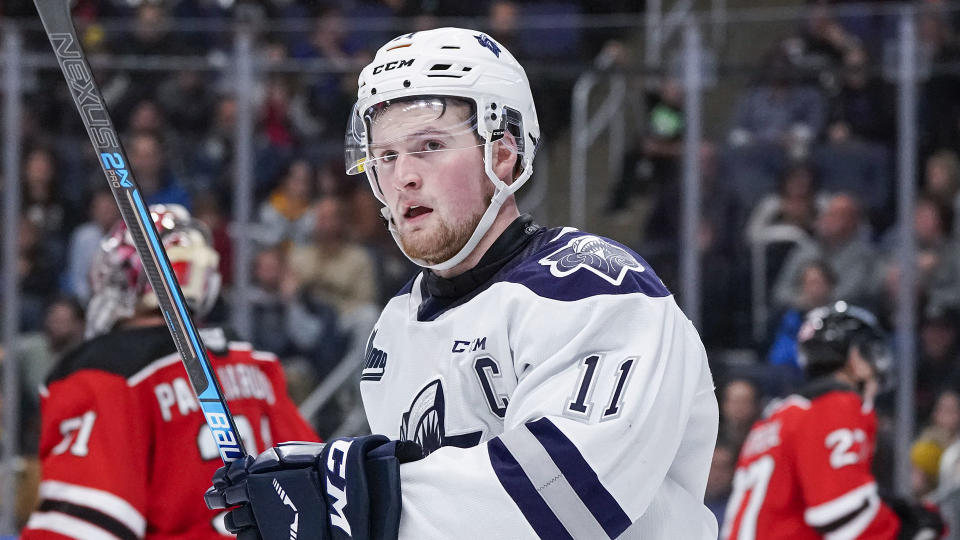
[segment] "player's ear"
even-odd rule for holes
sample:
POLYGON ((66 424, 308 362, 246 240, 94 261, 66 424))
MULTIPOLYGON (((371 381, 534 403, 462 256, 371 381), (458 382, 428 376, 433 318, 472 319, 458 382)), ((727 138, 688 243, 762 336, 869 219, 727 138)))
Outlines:
POLYGON ((507 130, 501 139, 494 143, 493 153, 493 170, 499 179, 508 185, 512 183, 515 177, 515 166, 519 158, 517 151, 517 146, 515 137, 507 130))

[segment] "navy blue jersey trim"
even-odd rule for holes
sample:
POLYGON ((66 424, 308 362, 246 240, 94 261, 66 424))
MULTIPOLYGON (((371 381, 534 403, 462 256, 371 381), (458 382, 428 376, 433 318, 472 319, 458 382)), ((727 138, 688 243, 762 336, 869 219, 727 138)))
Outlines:
POLYGON ((539 296, 562 301, 575 301, 599 295, 618 295, 638 293, 651 297, 665 297, 671 294, 645 260, 626 246, 606 238, 577 231, 570 231, 558 238, 561 229, 549 229, 543 236, 544 242, 540 243, 536 250, 529 252, 519 264, 503 277, 503 281, 513 282, 524 286, 539 296), (595 251, 601 256, 582 250, 586 246, 599 246, 595 251))
POLYGON ((412 293, 413 284, 416 280, 421 274, 421 272, 417 272, 407 282, 394 296, 394 298, 405 295, 412 293))
POLYGON ((595 471, 591 468, 575 445, 551 422, 544 417, 536 421, 528 422, 526 426, 542 445, 579 497, 611 539, 616 538, 631 525, 631 520, 616 500, 603 485, 595 471))
POLYGON ((492 466, 501 484, 513 500, 521 512, 540 538, 545 539, 574 540, 538 492, 520 465, 506 447, 497 437, 487 443, 488 452, 492 466))

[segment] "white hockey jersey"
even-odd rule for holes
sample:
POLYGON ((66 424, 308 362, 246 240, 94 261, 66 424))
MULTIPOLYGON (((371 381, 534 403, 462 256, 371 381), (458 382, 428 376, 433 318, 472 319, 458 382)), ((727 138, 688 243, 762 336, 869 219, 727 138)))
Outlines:
POLYGON ((717 522, 702 500, 718 429, 718 409, 705 352, 697 332, 656 275, 639 256, 617 242, 571 229, 542 229, 523 216, 509 227, 473 272, 446 281, 422 272, 387 304, 369 340, 360 385, 372 432, 419 442, 429 454, 425 459, 401 465, 402 497, 401 539, 633 539, 717 539, 717 522))

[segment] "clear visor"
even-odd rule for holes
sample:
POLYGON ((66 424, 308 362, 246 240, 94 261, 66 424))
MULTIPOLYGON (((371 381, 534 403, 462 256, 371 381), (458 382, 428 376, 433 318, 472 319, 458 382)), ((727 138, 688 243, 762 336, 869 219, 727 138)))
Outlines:
POLYGON ((391 173, 402 156, 409 156, 429 166, 433 160, 448 156, 449 152, 484 146, 484 142, 479 138, 475 108, 467 101, 457 98, 424 97, 394 102, 388 101, 379 103, 361 112, 354 106, 345 137, 345 161, 347 174, 360 174, 372 168, 380 176, 391 173))

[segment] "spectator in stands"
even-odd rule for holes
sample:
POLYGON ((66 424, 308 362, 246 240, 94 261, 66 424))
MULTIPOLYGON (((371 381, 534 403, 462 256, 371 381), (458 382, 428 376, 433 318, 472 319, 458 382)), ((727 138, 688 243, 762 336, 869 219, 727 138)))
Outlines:
POLYGON ((797 286, 800 282, 798 278, 802 268, 811 260, 820 259, 826 260, 837 278, 834 295, 856 305, 874 305, 879 288, 878 273, 875 250, 868 241, 862 238, 863 220, 859 203, 852 195, 838 193, 830 198, 825 209, 817 218, 814 242, 798 246, 791 250, 774 284, 773 297, 776 307, 785 308, 798 296, 797 286))
POLYGON ((222 283, 224 287, 229 287, 233 282, 233 240, 230 235, 230 229, 229 217, 224 213, 220 200, 213 192, 201 192, 195 197, 193 214, 196 219, 204 223, 211 233, 213 248, 220 254, 219 271, 222 277, 222 283))
POLYGON ((137 182, 144 200, 148 204, 179 204, 191 209, 191 198, 166 163, 165 152, 160 138, 156 133, 149 131, 141 131, 132 135, 127 146, 129 160, 135 172, 137 182))
POLYGON ((882 144, 866 141, 854 136, 850 131, 850 126, 844 122, 834 122, 829 126, 824 144, 815 146, 812 151, 812 159, 819 173, 820 187, 824 193, 848 193, 856 197, 861 204, 870 224, 878 231, 890 226, 893 181, 890 172, 892 168, 889 151, 882 144))
POLYGON ((957 390, 948 389, 941 392, 938 396, 926 426, 919 437, 936 441, 941 447, 946 448, 960 437, 960 394, 957 390))
POLYGON ((89 299, 91 293, 89 279, 90 267, 102 239, 110 229, 121 217, 115 200, 111 191, 107 186, 103 186, 92 194, 88 207, 88 220, 74 229, 71 234, 68 247, 67 266, 64 278, 66 291, 84 303, 89 299))
POLYGON ((21 205, 23 216, 38 229, 47 248, 57 260, 57 264, 61 264, 65 256, 67 236, 70 229, 74 224, 74 215, 68 202, 64 200, 60 193, 55 154, 50 147, 38 146, 27 151, 23 163, 21 205))
POLYGON ((203 73, 197 70, 186 69, 175 72, 171 78, 165 80, 157 90, 157 102, 163 111, 170 124, 177 126, 178 130, 191 141, 195 141, 202 137, 210 125, 211 119, 211 111, 215 110, 215 97, 212 92, 212 86, 205 78, 203 73))
POLYGON ((232 165, 237 116, 237 107, 236 98, 230 94, 218 98, 213 108, 213 115, 211 124, 195 150, 187 158, 190 162, 188 166, 194 178, 194 184, 209 186, 219 192, 220 203, 228 204, 230 200, 228 187, 232 184, 227 173, 232 165))
POLYGON ((626 210, 633 194, 649 192, 651 188, 663 188, 679 181, 680 165, 679 161, 683 151, 684 134, 683 88, 678 80, 669 77, 663 83, 660 91, 649 96, 647 100, 650 106, 647 116, 647 124, 639 138, 637 146, 630 150, 625 157, 621 176, 609 196, 607 211, 617 211, 626 210))
POLYGON ((25 334, 19 337, 17 358, 21 367, 21 375, 24 381, 25 387, 39 404, 37 392, 44 379, 59 357, 81 342, 84 337, 84 309, 78 301, 71 297, 64 296, 54 299, 47 307, 42 331, 25 334))
MULTIPOLYGON (((164 3, 144 2, 137 7, 134 17, 132 31, 120 35, 110 49, 137 56, 177 56, 189 54, 188 42, 171 35, 170 30, 172 26, 164 3)), ((118 95, 114 96, 115 106, 110 109, 117 116, 118 125, 124 125, 126 119, 136 104, 145 99, 153 99, 158 89, 169 76, 166 72, 154 70, 144 70, 131 77, 129 72, 119 71, 104 87, 118 89, 118 95)))
POLYGON ((946 307, 932 304, 925 307, 919 326, 919 345, 916 378, 915 400, 918 419, 927 419, 931 414, 938 395, 953 388, 960 388, 960 310, 956 307, 946 307))
POLYGON ((730 139, 734 145, 754 143, 768 143, 789 149, 792 157, 803 157, 809 142, 819 136, 825 125, 827 111, 823 96, 818 89, 802 82, 796 68, 782 50, 776 49, 769 54, 761 73, 759 83, 745 90, 737 104, 730 139))
POLYGON ((746 227, 746 239, 752 243, 767 241, 773 238, 793 238, 813 235, 816 218, 825 205, 827 199, 818 192, 818 185, 811 167, 803 163, 798 163, 788 168, 782 177, 777 193, 765 196, 753 209, 746 227))
POLYGON ((910 459, 911 469, 910 473, 911 495, 918 500, 922 500, 936 490, 938 486, 940 462, 945 449, 939 442, 920 436, 910 447, 910 459))
POLYGON ((314 29, 307 39, 290 45, 290 57, 294 59, 323 60, 335 71, 313 74, 305 81, 305 98, 309 113, 321 124, 322 132, 328 136, 340 135, 339 131, 346 124, 347 118, 339 108, 350 111, 349 103, 344 97, 343 77, 345 73, 353 73, 351 67, 360 51, 359 44, 351 40, 351 29, 344 19, 343 12, 337 7, 330 4, 322 8, 315 21, 314 29))
MULTIPOLYGON (((960 144, 960 102, 955 98, 960 92, 960 77, 951 69, 935 69, 922 87, 920 117, 921 156, 939 148, 957 148, 960 144)), ((950 13, 943 9, 943 5, 931 2, 928 8, 920 10, 917 17, 917 34, 919 52, 923 55, 922 65, 941 64, 951 65, 960 59, 960 44, 954 35, 950 20, 950 13)))
POLYGON ((39 439, 40 413, 40 388, 49 372, 62 355, 83 341, 84 335, 84 309, 75 299, 68 297, 60 297, 51 302, 46 309, 42 330, 27 333, 18 337, 16 357, 20 371, 22 405, 21 440, 20 444, 23 452, 29 454, 36 454, 39 439))
POLYGON ((17 268, 20 298, 21 331, 28 332, 39 329, 42 324, 46 304, 51 296, 58 290, 59 273, 62 269, 62 261, 61 254, 56 253, 52 243, 45 238, 42 229, 25 217, 22 217, 19 224, 17 268))
POLYGON ((364 250, 347 236, 347 229, 345 200, 337 196, 329 195, 318 200, 311 210, 314 214, 314 227, 311 242, 305 245, 295 245, 290 256, 291 267, 311 293, 335 305, 339 313, 346 315, 363 306, 372 303, 375 298, 375 286, 372 269, 373 265, 364 250))
MULTIPOLYGON (((357 191, 362 192, 367 191, 366 186, 366 178, 362 179, 363 184, 360 183, 355 176, 346 175, 343 158, 329 160, 317 169, 315 188, 317 196, 320 198, 327 196, 342 197, 346 199, 351 198, 357 191)), ((377 213, 379 216, 379 208, 377 213)))
POLYGON ((830 123, 843 125, 850 137, 887 146, 891 144, 895 132, 894 111, 891 87, 869 66, 869 58, 864 48, 860 46, 853 46, 844 53, 839 85, 831 100, 830 123))
POLYGON ((737 458, 738 450, 721 438, 716 444, 705 490, 704 503, 714 514, 721 528, 723 523, 725 510, 731 493, 737 458))
POLYGON ((367 339, 378 317, 376 301, 377 289, 374 270, 375 266, 368 253, 360 244, 350 239, 347 234, 348 221, 346 202, 342 197, 329 195, 320 199, 312 209, 315 218, 312 242, 304 245, 294 245, 289 257, 290 267, 313 301, 333 305, 336 309, 341 327, 351 337, 344 359, 360 366, 367 339))
POLYGON ((335 365, 341 359, 343 342, 339 331, 336 311, 332 306, 318 302, 305 293, 299 284, 295 275, 288 266, 283 250, 278 247, 269 247, 258 252, 254 260, 253 285, 249 292, 253 308, 253 318, 256 322, 253 331, 252 342, 254 346, 276 353, 285 364, 296 361, 307 361, 314 379, 325 376, 331 365, 335 365))
POLYGON ((960 240, 960 210, 960 159, 955 151, 947 149, 942 149, 928 157, 925 164, 925 174, 923 182, 923 191, 926 196, 934 200, 942 207, 951 209, 954 217, 953 225, 950 235, 956 240, 960 240))
POLYGON ((932 413, 922 422, 926 424, 911 448, 911 462, 912 466, 911 481, 914 495, 919 498, 927 496, 937 488, 940 475, 940 463, 943 452, 960 439, 960 394, 956 390, 948 389, 938 394, 932 413))
POLYGON ((292 81, 282 74, 272 74, 267 80, 264 99, 261 108, 260 128, 266 136, 270 146, 282 151, 292 148, 297 141, 297 133, 293 127, 291 114, 292 102, 295 90, 292 81))
POLYGON ((745 378, 735 378, 728 381, 723 387, 720 402, 720 424, 718 440, 726 440, 737 454, 754 422, 759 418, 761 413, 759 387, 752 381, 745 378))
POLYGON ((858 45, 856 38, 845 30, 832 12, 829 2, 825 0, 817 0, 808 4, 803 26, 798 36, 787 40, 785 46, 796 64, 808 73, 813 74, 819 71, 830 69, 839 64, 847 52, 858 45))
MULTIPOLYGON (((182 174, 185 168, 185 156, 196 146, 189 141, 185 141, 183 137, 185 133, 179 125, 171 125, 157 101, 152 98, 144 98, 133 105, 124 133, 134 134, 143 133, 155 134, 163 151, 163 168, 173 173, 176 178, 183 181, 182 186, 190 192, 196 191, 196 187, 190 183, 193 178, 182 174)), ((140 172, 135 170, 135 175, 140 172)))
POLYGON ((875 229, 881 230, 890 225, 892 187, 890 148, 895 130, 893 115, 895 110, 890 85, 869 69, 867 53, 863 47, 858 44, 848 47, 843 56, 843 64, 836 77, 824 76, 825 85, 830 93, 830 118, 824 143, 813 148, 813 159, 821 179, 820 187, 826 192, 846 192, 856 195, 875 229))
POLYGON ((302 158, 297 158, 290 163, 283 174, 278 185, 260 206, 258 219, 260 230, 260 242, 270 246, 281 245, 286 248, 291 244, 303 245, 308 244, 313 233, 315 214, 312 208, 314 168, 310 162, 302 158))
MULTIPOLYGON (((145 98, 136 103, 132 108, 128 122, 127 131, 131 133, 146 132, 156 133, 165 144, 171 139, 173 130, 168 129, 164 113, 156 102, 152 99, 145 98)), ((182 126, 176 126, 176 131, 180 131, 182 126)))
POLYGON ((818 138, 825 126, 827 111, 825 100, 819 88, 802 80, 799 73, 783 50, 777 48, 768 53, 755 83, 742 92, 736 104, 725 156, 726 174, 743 208, 752 208, 764 195, 774 192, 785 163, 804 160, 808 157, 810 144, 818 138))
POLYGON ((803 379, 803 371, 798 362, 797 354, 797 335, 807 312, 816 307, 826 305, 835 299, 833 293, 836 282, 836 275, 825 260, 814 259, 805 264, 799 276, 798 293, 782 316, 774 334, 773 342, 768 353, 768 363, 778 371, 777 377, 785 387, 781 390, 793 390, 803 379))
MULTIPOLYGON (((950 209, 942 207, 933 200, 922 196, 916 203, 914 213, 914 232, 917 252, 916 257, 916 286, 921 304, 925 303, 954 306, 960 305, 960 247, 949 235, 952 225, 953 216, 950 209)), ((886 301, 891 303, 895 301, 900 284, 900 261, 897 250, 899 229, 894 229, 885 240, 886 260, 884 264, 884 275, 887 294, 886 301)))

